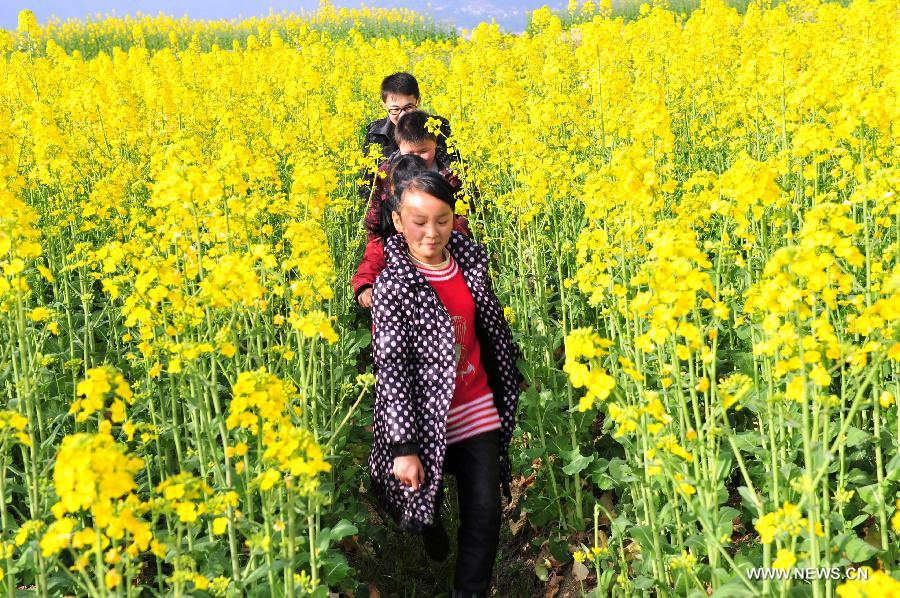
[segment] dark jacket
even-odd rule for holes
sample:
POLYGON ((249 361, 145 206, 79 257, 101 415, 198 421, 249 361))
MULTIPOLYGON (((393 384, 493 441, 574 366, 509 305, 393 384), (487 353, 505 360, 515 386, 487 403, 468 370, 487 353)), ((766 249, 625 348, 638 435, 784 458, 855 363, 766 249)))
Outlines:
MULTIPOLYGON (((408 246, 402 235, 394 234, 385 243, 386 267, 377 278, 373 294, 374 356, 376 376, 373 443, 369 463, 373 489, 380 502, 403 528, 419 532, 433 522, 436 498, 443 481, 446 419, 455 386, 454 334, 450 318, 438 295, 409 259, 408 246), (412 446, 423 462, 425 481, 416 492, 401 484, 391 473, 395 455, 408 453, 412 446)), ((501 422, 500 473, 505 493, 509 496, 510 471, 508 450, 514 426, 522 376, 516 364, 521 355, 488 277, 488 257, 486 249, 458 231, 453 231, 447 248, 457 263, 472 294, 476 310, 476 332, 480 345, 483 362, 501 422)))
MULTIPOLYGON (((394 126, 388 116, 370 123, 367 127, 366 134, 362 146, 364 153, 369 145, 376 144, 380 146, 382 156, 387 159, 399 149, 394 138, 394 126)), ((451 135, 449 121, 441 116, 432 115, 441 121, 440 134, 437 139, 436 152, 436 160, 439 165, 447 165, 459 159, 458 152, 448 153, 445 140, 451 135)), ((364 199, 368 199, 371 191, 372 176, 371 172, 361 172, 363 182, 359 188, 359 194, 364 199)))

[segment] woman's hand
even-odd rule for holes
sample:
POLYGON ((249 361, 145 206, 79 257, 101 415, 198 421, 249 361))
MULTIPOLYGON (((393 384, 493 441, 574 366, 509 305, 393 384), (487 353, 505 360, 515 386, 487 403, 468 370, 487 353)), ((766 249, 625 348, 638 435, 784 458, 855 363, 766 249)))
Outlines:
POLYGON ((418 490, 419 486, 424 482, 424 470, 421 461, 417 455, 395 456, 392 471, 393 475, 405 485, 409 486, 414 490, 418 490))
POLYGON ((365 308, 371 308, 372 304, 372 300, 373 292, 372 287, 368 287, 363 291, 359 294, 357 300, 360 305, 365 308))

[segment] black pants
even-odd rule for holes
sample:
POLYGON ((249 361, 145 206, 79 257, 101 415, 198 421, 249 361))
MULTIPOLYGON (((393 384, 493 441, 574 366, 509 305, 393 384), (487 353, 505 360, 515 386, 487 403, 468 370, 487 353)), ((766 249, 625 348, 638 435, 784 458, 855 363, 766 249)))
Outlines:
POLYGON ((493 430, 448 446, 445 458, 444 470, 456 476, 460 523, 457 536, 457 558, 455 570, 454 588, 465 592, 486 593, 490 586, 499 541, 500 521, 499 456, 500 430, 493 430))

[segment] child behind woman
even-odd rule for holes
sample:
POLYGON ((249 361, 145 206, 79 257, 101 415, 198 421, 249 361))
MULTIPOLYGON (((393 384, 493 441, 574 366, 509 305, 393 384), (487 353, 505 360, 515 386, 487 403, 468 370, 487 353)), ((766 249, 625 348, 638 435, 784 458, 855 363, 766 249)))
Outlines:
MULTIPOLYGON (((394 192, 395 185, 394 180, 398 174, 401 179, 416 168, 436 171, 450 184, 451 192, 455 194, 461 187, 460 179, 444 164, 437 157, 437 136, 426 128, 426 124, 430 116, 424 112, 415 111, 402 115, 398 122, 394 134, 399 148, 379 169, 364 223, 369 235, 363 257, 351 281, 355 297, 360 305, 367 308, 371 307, 372 289, 375 279, 384 266, 383 243, 385 224, 390 228, 390 217, 386 216, 383 207, 394 192), (413 157, 419 158, 419 162, 414 161, 413 157), (397 168, 402 161, 399 172, 397 168)), ((471 233, 464 217, 456 215, 454 228, 471 237, 471 233)))

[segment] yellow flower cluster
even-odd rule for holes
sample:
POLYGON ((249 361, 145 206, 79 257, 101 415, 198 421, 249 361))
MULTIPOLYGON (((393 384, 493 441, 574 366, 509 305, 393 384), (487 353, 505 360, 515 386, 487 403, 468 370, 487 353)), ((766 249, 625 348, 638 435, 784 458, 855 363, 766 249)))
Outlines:
POLYGON ((737 404, 736 411, 741 409, 739 402, 753 389, 753 382, 751 378, 745 374, 739 373, 735 373, 719 381, 718 386, 718 393, 721 401, 722 409, 726 411, 733 406, 737 404))
POLYGON ((244 40, 247 47, 259 47, 263 43, 278 44, 274 40, 324 29, 344 28, 351 29, 366 24, 385 28, 390 27, 400 33, 413 28, 426 28, 428 21, 423 15, 405 8, 362 7, 358 8, 337 7, 326 0, 319 3, 316 12, 303 11, 298 14, 282 14, 242 19, 224 19, 208 21, 197 21, 160 14, 156 16, 96 17, 88 20, 70 19, 63 21, 54 18, 44 25, 40 25, 32 10, 19 11, 16 32, 22 35, 26 34, 38 46, 54 44, 58 48, 79 47, 85 38, 95 40, 100 47, 117 47, 125 49, 133 45, 142 47, 163 42, 174 48, 185 47, 197 50, 234 43, 239 49, 242 44, 237 40, 244 40))
MULTIPOLYGON (((229 407, 226 426, 237 433, 244 431, 254 436, 261 433, 263 449, 259 456, 262 469, 257 476, 256 481, 261 491, 270 491, 283 477, 286 486, 304 494, 312 493, 318 487, 317 474, 331 470, 330 464, 325 461, 323 453, 315 438, 309 430, 294 425, 292 420, 299 412, 291 403, 297 396, 296 388, 290 383, 283 381, 262 368, 252 372, 241 372, 233 388, 234 396, 229 407)), ((228 449, 230 455, 244 457, 249 452, 246 442, 240 441, 228 449)), ((236 467, 239 473, 244 471, 247 460, 242 460, 236 467)))
POLYGON ((150 502, 150 506, 154 511, 174 517, 179 523, 192 524, 205 515, 213 516, 212 529, 215 534, 223 534, 227 525, 227 520, 223 515, 228 508, 237 508, 239 497, 232 491, 217 494, 207 483, 190 473, 181 473, 166 479, 156 487, 157 498, 150 502))
POLYGON ((291 280, 290 285, 291 294, 298 300, 302 309, 307 309, 325 299, 331 299, 333 295, 332 287, 334 280, 333 264, 326 237, 321 227, 311 219, 290 224, 285 231, 284 238, 290 252, 282 262, 282 268, 290 274, 296 273, 296 278, 291 280))
POLYGON ((689 571, 692 571, 695 567, 697 563, 697 557, 691 552, 684 549, 681 553, 670 558, 670 565, 673 570, 682 569, 689 571))
POLYGON ((136 487, 133 476, 143 465, 142 459, 130 456, 107 434, 74 434, 64 438, 58 456, 53 478, 55 490, 60 500, 54 508, 54 512, 58 517, 83 510, 89 510, 96 516, 102 511, 108 511, 112 501, 128 494, 136 487))
MULTIPOLYGON (((37 225, 38 215, 33 208, 21 201, 15 194, 16 189, 7 187, 4 177, 0 176, 0 299, 4 307, 9 299, 8 295, 12 292, 23 298, 31 288, 26 278, 26 270, 42 252, 40 242, 41 232, 37 225)), ((0 161, 0 175, 5 174, 3 170, 4 166, 0 161)))
POLYGON ((589 548, 581 547, 585 550, 578 549, 573 552, 573 557, 576 562, 581 563, 585 562, 587 560, 592 560, 602 556, 608 556, 610 553, 608 546, 594 546, 588 549, 589 548))
POLYGON ((226 424, 228 429, 242 428, 255 435, 258 430, 260 423, 272 425, 279 423, 284 416, 294 411, 291 402, 297 395, 297 389, 289 382, 285 382, 261 368, 252 372, 242 372, 233 386, 233 397, 230 404, 226 424))
POLYGON ((95 413, 108 409, 110 419, 113 423, 122 424, 126 418, 125 408, 127 404, 132 404, 134 400, 133 392, 122 374, 115 367, 105 365, 89 369, 86 373, 86 378, 77 384, 76 391, 80 398, 76 399, 70 407, 69 414, 74 414, 76 422, 83 422, 95 413))
POLYGON ((26 417, 17 412, 8 410, 0 410, 0 446, 6 447, 7 442, 11 437, 20 443, 29 446, 31 445, 31 440, 29 435, 25 431, 28 421, 26 417))
POLYGON ((95 549, 106 549, 112 544, 124 543, 124 552, 131 560, 149 548, 153 539, 152 527, 143 517, 148 507, 134 493, 137 488, 133 475, 143 468, 143 459, 131 456, 107 434, 74 434, 63 438, 54 469, 53 482, 59 501, 51 508, 56 520, 48 527, 40 542, 43 555, 50 556, 65 548, 82 551, 73 568, 82 571, 93 556, 95 549), (88 512, 93 527, 79 527, 79 516, 88 512))
MULTIPOLYGON (((760 535, 760 539, 765 545, 783 536, 794 537, 804 533, 808 527, 808 522, 797 505, 785 501, 782 507, 761 517, 755 522, 754 527, 760 535)), ((815 530, 816 535, 822 535, 821 524, 817 522, 815 530)))
POLYGON ((900 582, 883 570, 872 571, 871 567, 859 570, 857 579, 850 580, 838 586, 835 590, 838 598, 891 598, 900 594, 900 582), (866 571, 865 576, 862 571, 866 571))
POLYGON ((578 411, 586 411, 592 407, 595 402, 605 400, 615 386, 615 382, 597 362, 601 357, 607 354, 606 350, 612 343, 586 328, 572 330, 565 339, 566 359, 562 370, 569 375, 572 386, 576 388, 586 388, 587 392, 578 402, 578 411), (587 360, 587 365, 579 360, 587 360))
POLYGON ((287 423, 283 421, 280 425, 271 427, 264 431, 263 442, 265 449, 262 454, 262 461, 273 466, 259 476, 260 490, 269 491, 284 473, 287 487, 292 488, 301 494, 308 494, 316 490, 318 483, 317 474, 331 470, 331 465, 324 460, 323 452, 310 431, 287 423))
POLYGON ((660 229, 649 232, 647 238, 652 247, 639 273, 630 281, 632 285, 641 286, 646 285, 647 289, 637 293, 631 303, 631 310, 635 316, 648 322, 648 330, 635 339, 635 347, 644 352, 652 351, 677 332, 684 336, 698 338, 693 327, 689 332, 679 331, 679 321, 694 309, 699 293, 713 294, 712 283, 705 269, 712 266, 705 254, 698 249, 695 234, 691 231, 684 231, 671 222, 672 226, 661 223, 660 229))
POLYGON ((307 338, 313 338, 320 336, 330 343, 337 343, 338 337, 331 324, 331 319, 323 312, 319 310, 315 310, 304 315, 300 316, 296 312, 292 312, 288 318, 290 325, 302 335, 307 338))

